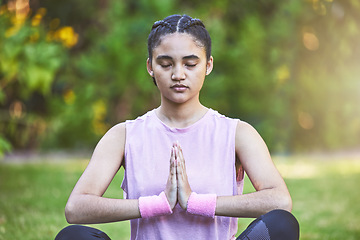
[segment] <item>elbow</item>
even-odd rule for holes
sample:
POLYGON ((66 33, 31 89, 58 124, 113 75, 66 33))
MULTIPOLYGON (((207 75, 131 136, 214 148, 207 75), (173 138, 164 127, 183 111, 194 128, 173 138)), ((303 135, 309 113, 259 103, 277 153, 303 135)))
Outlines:
POLYGON ((80 223, 76 220, 78 219, 75 217, 79 215, 76 210, 77 209, 76 204, 69 200, 66 205, 65 208, 65 215, 66 221, 70 224, 77 224, 80 223))
POLYGON ((292 201, 291 197, 289 193, 286 194, 283 194, 283 195, 280 200, 279 198, 277 209, 280 209, 285 210, 289 212, 293 211, 292 210, 292 201))

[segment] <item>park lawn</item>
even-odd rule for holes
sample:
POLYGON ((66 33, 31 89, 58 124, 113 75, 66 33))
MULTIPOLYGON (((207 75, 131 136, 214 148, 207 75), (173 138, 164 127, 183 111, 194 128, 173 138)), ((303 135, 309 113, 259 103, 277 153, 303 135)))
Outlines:
MULTIPOLYGON (((301 234, 301 239, 319 239, 323 240, 330 239, 360 239, 360 194, 358 184, 360 180, 360 158, 352 157, 338 157, 292 156, 290 157, 273 157, 279 170, 284 177, 293 198, 293 212, 300 222, 301 234)), ((67 198, 80 175, 87 165, 87 161, 78 159, 63 161, 53 161, 46 159, 31 163, 0 163, 0 240, 16 239, 37 240, 54 238, 58 231, 67 225, 64 215, 64 208, 67 198)), ((129 239, 130 233, 129 223, 125 221, 116 223, 92 225, 108 233, 113 240, 129 239)), ((120 170, 104 196, 115 198, 122 198, 120 187, 123 171, 120 170)), ((252 219, 239 219, 239 232, 245 229, 252 219)), ((252 192, 253 188, 246 177, 245 192, 252 192)))

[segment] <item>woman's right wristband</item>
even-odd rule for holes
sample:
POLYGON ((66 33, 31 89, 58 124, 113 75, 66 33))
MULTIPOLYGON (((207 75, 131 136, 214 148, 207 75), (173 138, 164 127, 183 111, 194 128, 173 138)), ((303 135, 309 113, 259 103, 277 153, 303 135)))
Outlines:
POLYGON ((146 218, 159 216, 172 214, 172 210, 170 206, 166 196, 164 192, 162 192, 157 196, 157 195, 153 196, 141 197, 139 199, 139 206, 140 214, 142 218, 146 218))

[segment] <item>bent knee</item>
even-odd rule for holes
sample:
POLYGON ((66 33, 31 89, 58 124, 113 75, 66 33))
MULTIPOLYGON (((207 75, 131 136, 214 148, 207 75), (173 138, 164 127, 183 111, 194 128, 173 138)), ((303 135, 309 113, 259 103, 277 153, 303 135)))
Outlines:
POLYGON ((266 214, 261 217, 261 220, 265 223, 271 237, 271 239, 275 239, 298 240, 299 238, 299 224, 297 220, 294 216, 294 215, 289 212, 285 210, 276 209, 266 214))
POLYGON ((61 230, 55 238, 55 240, 90 240, 94 239, 98 240, 101 239, 106 240, 110 240, 110 238, 103 232, 97 229, 85 226, 79 225, 70 225, 61 230))

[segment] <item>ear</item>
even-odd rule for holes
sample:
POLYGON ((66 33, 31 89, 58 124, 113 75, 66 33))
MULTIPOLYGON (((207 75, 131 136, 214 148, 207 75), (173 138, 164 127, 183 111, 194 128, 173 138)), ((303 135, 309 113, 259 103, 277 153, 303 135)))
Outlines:
POLYGON ((149 58, 147 60, 147 70, 150 76, 153 77, 154 77, 153 68, 152 70, 152 65, 149 58))
POLYGON ((213 68, 213 58, 211 55, 210 58, 207 63, 206 68, 206 75, 208 75, 212 72, 213 68))

